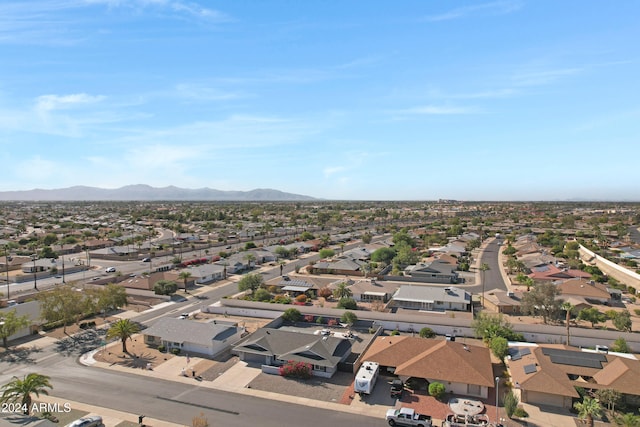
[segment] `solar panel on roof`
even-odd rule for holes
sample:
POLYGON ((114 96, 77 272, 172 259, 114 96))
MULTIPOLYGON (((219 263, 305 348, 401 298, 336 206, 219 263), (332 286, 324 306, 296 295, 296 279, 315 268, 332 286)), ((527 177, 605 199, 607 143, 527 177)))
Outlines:
POLYGON ((519 350, 519 353, 523 356, 531 354, 531 352, 529 348, 528 347, 524 347, 519 350))
POLYGON ((524 365, 524 370, 525 374, 529 374, 534 373, 538 370, 537 369, 535 364, 524 365))
POLYGON ((607 361, 605 354, 595 353, 590 353, 566 350, 561 349, 543 348, 543 354, 550 357, 552 363, 599 369, 602 369, 602 363, 607 361))

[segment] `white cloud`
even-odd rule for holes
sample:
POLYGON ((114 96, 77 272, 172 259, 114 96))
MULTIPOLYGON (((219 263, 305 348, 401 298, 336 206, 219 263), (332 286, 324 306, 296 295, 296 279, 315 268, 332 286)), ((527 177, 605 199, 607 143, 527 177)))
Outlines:
POLYGON ((426 20, 431 22, 457 19, 466 17, 470 15, 482 14, 487 15, 499 15, 508 14, 517 11, 523 7, 523 2, 519 0, 507 0, 503 1, 498 1, 487 3, 461 7, 457 8, 441 14, 428 16, 426 20))
POLYGON ((36 110, 40 112, 47 112, 55 110, 75 108, 74 107, 85 104, 93 104, 101 101, 106 98, 103 96, 95 96, 84 93, 78 93, 80 94, 60 95, 45 95, 39 96, 36 100, 36 110))

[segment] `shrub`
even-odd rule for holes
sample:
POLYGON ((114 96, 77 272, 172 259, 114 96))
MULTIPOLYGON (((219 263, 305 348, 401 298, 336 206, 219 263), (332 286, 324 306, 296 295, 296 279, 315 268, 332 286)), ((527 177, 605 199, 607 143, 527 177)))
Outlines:
POLYGON ((287 296, 283 294, 279 294, 275 296, 273 300, 275 303, 284 304, 289 304, 291 303, 291 299, 287 296))
POLYGON ((310 323, 312 323, 314 320, 314 315, 304 315, 304 321, 310 323))
POLYGON ((357 305, 356 301, 352 298, 341 298, 337 304, 337 308, 351 310, 357 310, 357 305))
POLYGON ((286 310, 285 310, 282 316, 283 320, 294 323, 302 319, 302 315, 299 310, 298 310, 294 308, 290 308, 286 310))
POLYGON ((157 351, 164 352, 166 351, 166 347, 163 345, 159 345, 157 349, 159 350, 157 351))
POLYGON ((634 313, 639 316, 640 316, 640 309, 634 309, 634 313))
POLYGON ((312 365, 308 363, 294 361, 290 360, 284 365, 279 368, 279 375, 286 377, 291 377, 304 379, 308 379, 312 377, 312 365))
POLYGON ((436 382, 431 382, 429 385, 428 389, 429 395, 437 399, 440 399, 444 394, 446 390, 444 385, 442 383, 436 382))
POLYGON ((307 301, 307 296, 305 294, 301 294, 295 297, 295 301, 301 303, 306 303, 307 301))
POLYGON ((509 418, 512 418, 517 407, 519 402, 519 399, 517 395, 511 390, 504 396, 504 405, 506 413, 509 418))
POLYGON ((521 418, 525 418, 529 416, 527 412, 521 407, 517 407, 514 412, 513 415, 514 417, 521 418))
POLYGON ((270 293, 267 289, 261 288, 255 291, 253 295, 253 299, 257 301, 267 301, 271 300, 271 295, 270 293))
POLYGON ((322 297, 326 299, 330 298, 333 294, 332 290, 328 287, 322 287, 318 292, 318 296, 322 297))
POLYGON ((391 333, 392 337, 393 336, 399 335, 399 331, 397 330, 393 330, 391 333))
POLYGON ((180 354, 181 350, 180 348, 172 348, 171 351, 172 354, 176 355, 180 354))
POLYGON ((327 325, 330 326, 336 326, 338 323, 338 321, 334 318, 327 320, 327 325))
POLYGON ((316 320, 316 323, 319 324, 323 324, 324 320, 322 316, 318 316, 316 320))
POLYGON ((432 338, 436 336, 436 334, 432 329, 428 327, 423 327, 419 332, 419 336, 423 338, 432 338))

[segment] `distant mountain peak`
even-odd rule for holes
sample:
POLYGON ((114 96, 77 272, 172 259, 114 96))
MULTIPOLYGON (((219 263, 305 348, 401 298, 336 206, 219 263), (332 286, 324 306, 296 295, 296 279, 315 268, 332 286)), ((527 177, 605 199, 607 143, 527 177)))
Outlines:
POLYGON ((8 191, 0 192, 0 201, 296 201, 317 200, 309 196, 288 193, 273 189, 256 189, 248 191, 225 191, 208 188, 190 189, 182 188, 171 185, 166 187, 155 187, 145 184, 133 184, 114 189, 108 189, 78 185, 66 188, 54 189, 38 189, 19 191, 8 191))

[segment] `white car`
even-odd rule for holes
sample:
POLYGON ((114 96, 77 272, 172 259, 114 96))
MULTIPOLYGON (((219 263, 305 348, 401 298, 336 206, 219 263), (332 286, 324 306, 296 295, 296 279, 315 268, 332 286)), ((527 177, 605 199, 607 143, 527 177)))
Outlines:
POLYGON ((116 268, 114 267, 109 267, 104 271, 107 273, 112 273, 116 272, 116 268))
POLYGON ((81 418, 70 423, 64 427, 100 427, 104 426, 103 422, 102 417, 98 416, 91 416, 87 417, 81 418))

